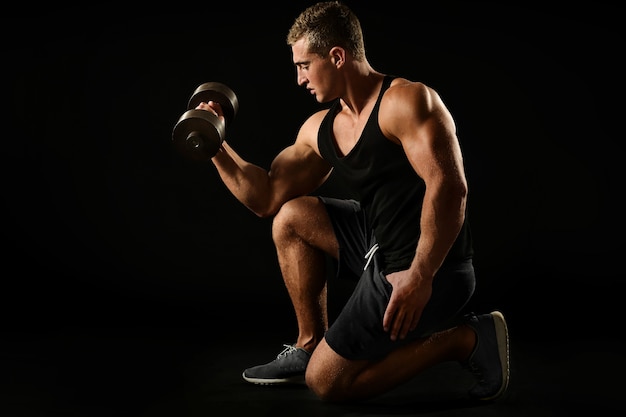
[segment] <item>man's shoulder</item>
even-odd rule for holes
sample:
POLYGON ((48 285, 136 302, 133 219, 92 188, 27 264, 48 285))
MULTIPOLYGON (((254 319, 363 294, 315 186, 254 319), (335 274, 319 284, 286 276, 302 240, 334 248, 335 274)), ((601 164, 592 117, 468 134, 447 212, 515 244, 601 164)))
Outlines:
POLYGON ((391 82, 387 92, 391 92, 391 94, 399 94, 403 92, 413 91, 414 92, 422 92, 426 91, 430 89, 426 84, 420 81, 411 80, 406 78, 400 77, 395 77, 391 82))
POLYGON ((302 128, 312 129, 316 131, 318 130, 322 122, 329 110, 329 107, 324 109, 318 110, 311 114, 305 121, 302 126, 302 128))
POLYGON ((297 143, 305 143, 312 147, 316 148, 317 136, 319 130, 323 120, 327 113, 328 113, 329 109, 323 109, 314 112, 306 119, 299 129, 297 143))
POLYGON ((413 81, 402 78, 398 78, 393 80, 391 84, 384 94, 382 100, 381 106, 390 106, 392 107, 399 106, 403 107, 410 106, 430 107, 437 96, 436 91, 421 81, 413 81))

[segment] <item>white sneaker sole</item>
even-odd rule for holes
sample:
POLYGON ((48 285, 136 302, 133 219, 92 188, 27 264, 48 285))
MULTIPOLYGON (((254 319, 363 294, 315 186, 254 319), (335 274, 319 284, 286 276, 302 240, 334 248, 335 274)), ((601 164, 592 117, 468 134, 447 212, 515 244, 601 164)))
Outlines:
POLYGON ((499 390, 492 396, 481 399, 484 401, 494 400, 504 394, 508 387, 510 378, 510 358, 509 337, 507 324, 502 313, 498 311, 490 312, 494 322, 497 343, 502 372, 502 384, 499 390))

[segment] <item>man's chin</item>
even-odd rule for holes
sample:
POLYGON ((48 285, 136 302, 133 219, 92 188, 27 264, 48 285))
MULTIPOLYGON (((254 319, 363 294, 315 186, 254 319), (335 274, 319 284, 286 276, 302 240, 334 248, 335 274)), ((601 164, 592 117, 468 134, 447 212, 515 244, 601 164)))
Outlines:
POLYGON ((320 97, 316 95, 315 98, 318 103, 323 104, 328 103, 333 101, 333 99, 323 98, 325 97, 320 97))

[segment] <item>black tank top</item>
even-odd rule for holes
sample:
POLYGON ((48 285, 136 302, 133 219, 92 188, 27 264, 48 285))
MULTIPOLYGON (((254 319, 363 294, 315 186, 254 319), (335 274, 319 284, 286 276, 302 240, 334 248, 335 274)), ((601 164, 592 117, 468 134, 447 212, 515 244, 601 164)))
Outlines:
MULTIPOLYGON (((410 164, 401 146, 394 143, 385 137, 378 124, 378 115, 381 98, 394 77, 386 76, 372 112, 357 143, 351 151, 345 156, 338 155, 332 130, 333 120, 340 107, 339 98, 333 103, 321 124, 318 134, 318 144, 321 156, 333 166, 333 174, 341 177, 357 196, 375 236, 384 260, 386 273, 407 269, 413 260, 420 232, 420 221, 422 205, 425 189, 425 182, 417 174, 410 164)), ((466 220, 456 241, 448 254, 445 263, 463 260, 472 257, 472 245, 470 231, 466 220)))

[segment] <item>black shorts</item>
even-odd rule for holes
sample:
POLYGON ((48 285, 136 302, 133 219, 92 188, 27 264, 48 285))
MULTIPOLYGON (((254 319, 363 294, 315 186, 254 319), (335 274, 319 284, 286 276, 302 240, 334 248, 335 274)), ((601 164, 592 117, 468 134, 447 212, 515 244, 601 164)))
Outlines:
POLYGON ((433 282, 433 289, 431 297, 423 312, 416 329, 410 332, 404 340, 392 341, 388 332, 383 331, 383 317, 393 288, 384 275, 382 253, 376 250, 377 244, 372 232, 367 226, 365 215, 356 201, 319 197, 326 207, 339 243, 339 255, 335 279, 355 278, 357 281, 351 294, 330 326, 325 336, 327 344, 337 353, 348 360, 375 360, 383 357, 403 343, 427 336, 450 325, 469 301, 475 289, 475 278, 472 260, 468 259, 455 264, 446 264, 438 271, 433 282), (374 248, 372 256, 365 255, 374 248))

